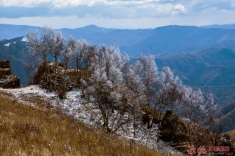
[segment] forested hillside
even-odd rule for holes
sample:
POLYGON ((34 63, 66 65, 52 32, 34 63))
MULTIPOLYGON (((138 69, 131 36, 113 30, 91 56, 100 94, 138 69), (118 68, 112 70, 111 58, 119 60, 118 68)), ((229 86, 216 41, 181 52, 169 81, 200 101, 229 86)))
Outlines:
POLYGON ((234 50, 230 49, 222 48, 215 48, 213 49, 209 49, 199 50, 191 52, 178 53, 174 54, 165 54, 157 55, 155 61, 159 67, 168 66, 172 68, 175 74, 179 75, 183 82, 195 88, 200 88, 204 91, 214 93, 216 102, 220 105, 222 105, 235 100, 235 95, 234 97, 235 92, 234 88, 235 84, 235 54, 234 50))

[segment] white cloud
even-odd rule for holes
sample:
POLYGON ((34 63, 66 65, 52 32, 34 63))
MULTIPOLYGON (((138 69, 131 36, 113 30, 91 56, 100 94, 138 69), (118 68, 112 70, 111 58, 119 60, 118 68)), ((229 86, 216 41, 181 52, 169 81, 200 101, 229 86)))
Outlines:
POLYGON ((73 16, 41 17, 24 17, 15 19, 11 18, 0 18, 0 24, 9 24, 26 25, 39 26, 44 27, 42 26, 47 26, 55 28, 76 28, 85 26, 93 24, 101 27, 110 28, 129 28, 133 29, 144 28, 155 28, 160 26, 171 25, 194 25, 198 26, 215 24, 224 24, 235 23, 235 19, 232 17, 235 17, 235 11, 221 11, 217 13, 215 10, 207 10, 197 15, 183 16, 184 17, 179 16, 175 16, 159 18, 132 18, 118 19, 98 18, 94 17, 78 18, 77 16, 73 16))
MULTIPOLYGON (((33 19, 38 18, 42 22, 40 19, 48 19, 58 17, 65 19, 71 19, 65 21, 72 26, 75 22, 70 18, 73 17, 79 19, 89 19, 89 20, 93 19, 97 22, 95 19, 108 19, 101 22, 113 22, 119 26, 122 27, 117 21, 125 21, 128 28, 133 26, 126 20, 133 21, 145 21, 139 23, 139 27, 144 27, 146 20, 142 19, 152 19, 152 23, 147 21, 148 25, 156 26, 159 21, 173 24, 181 23, 179 22, 185 23, 186 21, 190 24, 202 20, 200 22, 214 24, 210 22, 222 23, 220 21, 228 21, 235 23, 234 15, 235 7, 235 0, 166 0, 0 0, 0 18, 4 19, 14 18, 21 19, 33 19), (220 16, 223 19, 219 19, 220 16)), ((108 25, 110 23, 104 23, 104 25, 108 25)), ((60 25, 62 24, 58 23, 56 24, 60 25)))
POLYGON ((181 11, 183 13, 187 12, 186 11, 185 7, 183 5, 179 4, 173 7, 175 8, 173 9, 181 11))
POLYGON ((8 7, 16 6, 19 7, 34 7, 40 4, 47 3, 51 2, 49 1, 51 0, 40 0, 36 1, 28 0, 4 0, 0 2, 0 5, 8 7))
POLYGON ((86 5, 91 6, 98 3, 105 3, 109 2, 105 0, 2 0, 4 1, 0 1, 0 5, 6 6, 8 7, 15 6, 20 7, 18 6, 25 7, 35 7, 42 4, 48 4, 54 7, 58 7, 59 8, 64 7, 68 7, 82 5, 86 5))
POLYGON ((177 4, 169 3, 164 1, 152 0, 131 0, 127 1, 119 0, 68 0, 64 2, 64 0, 40 0, 36 1, 22 0, 4 0, 0 5, 4 11, 0 11, 0 17, 9 17, 14 18, 19 17, 42 16, 71 16, 75 15, 79 17, 92 17, 115 18, 147 18, 168 17, 173 13, 171 12, 185 13, 185 6, 181 4, 177 4), (14 10, 17 8, 21 9, 21 11, 15 12, 14 10), (44 11, 38 11, 42 9, 44 11), (29 8, 34 8, 33 10, 29 8))

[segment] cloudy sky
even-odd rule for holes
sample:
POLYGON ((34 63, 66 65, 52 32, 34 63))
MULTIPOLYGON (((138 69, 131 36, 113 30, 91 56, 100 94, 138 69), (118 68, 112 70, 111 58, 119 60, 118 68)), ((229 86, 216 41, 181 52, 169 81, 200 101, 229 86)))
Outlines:
POLYGON ((41 26, 49 26, 55 28, 74 28, 94 24, 102 27, 111 28, 153 28, 166 25, 195 25, 199 26, 203 25, 220 24, 228 24, 235 23, 235 0, 0 0, 0 24, 13 24, 41 26))

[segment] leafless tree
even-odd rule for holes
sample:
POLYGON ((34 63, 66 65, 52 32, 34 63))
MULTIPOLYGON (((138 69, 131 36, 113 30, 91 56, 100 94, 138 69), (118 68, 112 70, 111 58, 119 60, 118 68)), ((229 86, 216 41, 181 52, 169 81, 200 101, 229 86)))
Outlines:
POLYGON ((45 28, 42 28, 40 33, 36 30, 32 30, 28 32, 27 31, 26 38, 27 50, 29 54, 29 64, 26 68, 26 71, 30 72, 30 71, 38 69, 40 65, 44 66, 46 69, 45 74, 45 78, 47 82, 48 80, 48 72, 47 65, 48 59, 47 61, 48 51, 49 49, 47 45, 47 27, 43 27, 45 28))

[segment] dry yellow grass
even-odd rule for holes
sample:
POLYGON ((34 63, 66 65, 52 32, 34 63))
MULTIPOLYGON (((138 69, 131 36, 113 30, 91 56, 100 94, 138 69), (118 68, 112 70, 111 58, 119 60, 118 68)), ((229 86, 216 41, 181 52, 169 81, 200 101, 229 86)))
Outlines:
POLYGON ((17 100, 12 99, 11 95, 0 91, 0 155, 15 156, 13 155, 26 156, 28 155, 37 156, 41 155, 46 156, 65 156, 69 155, 80 156, 103 156, 109 155, 112 156, 126 155, 143 156, 152 156, 165 155, 165 154, 157 152, 147 147, 135 144, 130 144, 129 140, 119 139, 117 136, 105 133, 100 130, 96 130, 87 127, 83 124, 78 122, 72 118, 65 115, 58 109, 48 106, 45 101, 37 99, 38 101, 38 107, 34 107, 21 103, 17 102, 17 100))
POLYGON ((235 129, 230 131, 229 131, 224 134, 229 134, 232 140, 235 140, 235 129))

